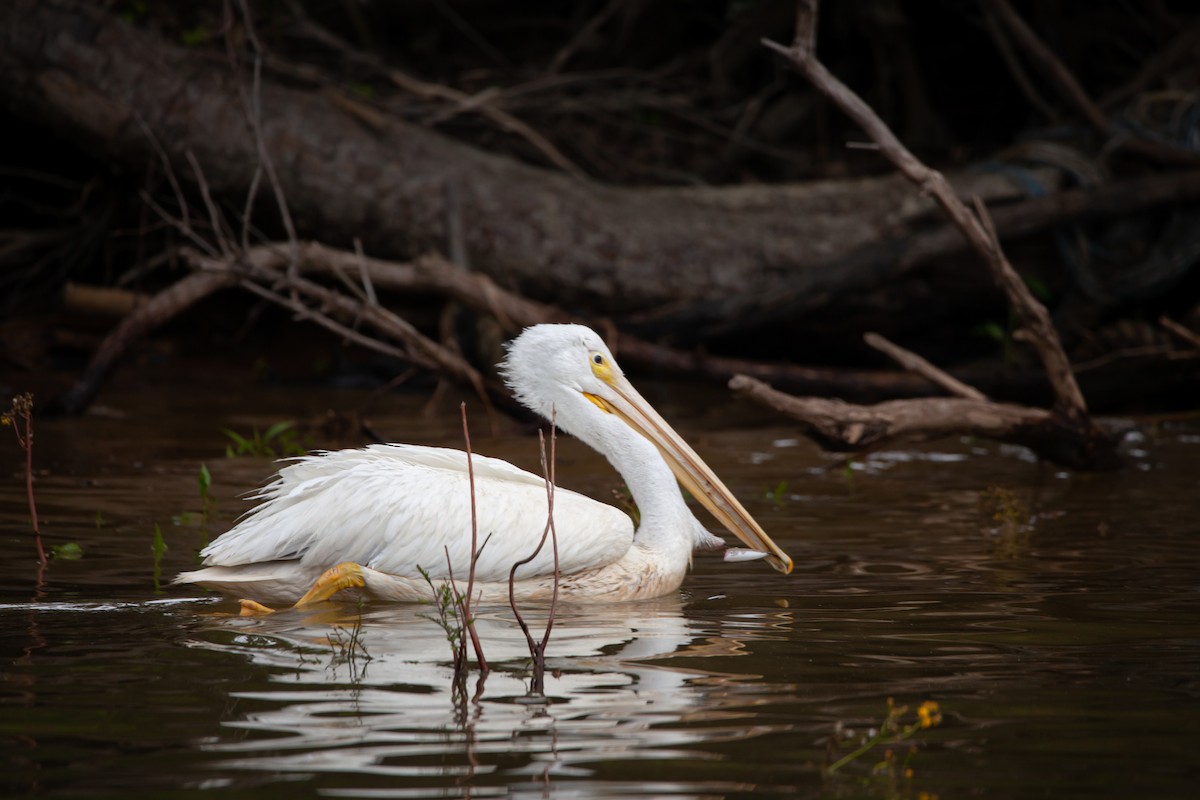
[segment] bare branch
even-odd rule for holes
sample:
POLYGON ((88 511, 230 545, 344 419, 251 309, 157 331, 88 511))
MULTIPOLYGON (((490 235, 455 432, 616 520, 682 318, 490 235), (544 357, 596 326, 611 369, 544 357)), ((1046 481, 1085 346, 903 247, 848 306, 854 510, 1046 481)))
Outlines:
POLYGON ((884 353, 907 369, 921 375, 956 396, 977 400, 986 400, 985 395, 974 388, 965 384, 951 376, 920 356, 891 342, 879 334, 871 332, 864 335, 864 339, 868 345, 884 353))
POLYGON ((863 100, 834 76, 817 60, 811 44, 815 19, 814 0, 802 0, 798 17, 797 41, 790 48, 767 40, 764 45, 788 58, 817 89, 835 103, 880 146, 880 151, 912 182, 924 192, 931 194, 976 251, 985 261, 996 280, 1006 293, 1025 326, 1035 334, 1033 343, 1054 387, 1059 405, 1071 416, 1082 418, 1086 416, 1086 404, 1075 380, 1055 329, 1044 307, 1032 296, 1003 253, 998 242, 990 235, 981 218, 971 213, 941 173, 926 166, 901 143, 891 130, 863 100))
MULTIPOLYGON (((1047 310, 1036 299, 1005 257, 986 207, 976 197, 974 215, 962 201, 942 174, 928 167, 911 153, 869 106, 822 65, 815 54, 816 0, 799 0, 795 41, 788 47, 764 40, 764 45, 788 58, 815 87, 838 106, 879 145, 879 150, 902 174, 935 200, 985 262, 1021 320, 1024 337, 1033 344, 1057 398, 1054 411, 1007 406, 976 397, 896 401, 869 408, 813 398, 792 398, 746 376, 735 376, 729 386, 800 420, 807 434, 827 447, 860 449, 888 437, 940 435, 960 431, 1026 444, 1048 459, 1085 467, 1105 466, 1114 459, 1115 443, 1089 420, 1085 401, 1047 310)), ((970 395, 973 391, 908 354, 906 364, 953 391, 970 395)), ((990 0, 994 8, 1005 0, 990 0)))
POLYGON ((1159 318, 1159 324, 1169 331, 1190 344, 1200 351, 1200 336, 1194 333, 1184 326, 1164 315, 1159 318))

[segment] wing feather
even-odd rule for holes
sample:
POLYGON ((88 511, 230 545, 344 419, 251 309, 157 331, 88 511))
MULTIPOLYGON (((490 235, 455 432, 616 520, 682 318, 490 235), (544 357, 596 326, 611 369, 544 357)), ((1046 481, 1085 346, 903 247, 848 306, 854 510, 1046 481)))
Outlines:
MULTIPOLYGON (((447 576, 447 551, 456 577, 465 579, 470 565, 471 515, 466 455, 463 451, 410 445, 373 445, 362 449, 337 451, 303 457, 281 470, 277 478, 254 496, 263 502, 202 551, 205 565, 233 566, 268 561, 298 559, 304 567, 323 568, 351 560, 385 573, 417 577, 419 565, 435 578, 447 576)), ((478 535, 482 548, 476 567, 477 580, 506 581, 511 565, 533 553, 547 522, 547 500, 544 479, 498 459, 475 455, 471 460, 475 475, 478 535)), ((633 522, 620 510, 569 490, 555 488, 554 513, 561 572, 571 573, 611 563, 624 555, 633 542, 633 522)), ((553 555, 548 541, 537 557, 517 571, 519 579, 553 573, 553 555)))

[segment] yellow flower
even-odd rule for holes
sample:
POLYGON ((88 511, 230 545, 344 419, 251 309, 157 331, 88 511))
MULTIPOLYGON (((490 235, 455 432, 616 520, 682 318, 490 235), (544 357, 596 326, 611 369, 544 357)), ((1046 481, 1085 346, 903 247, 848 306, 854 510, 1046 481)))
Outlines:
POLYGON ((919 724, 922 729, 927 729, 938 725, 942 720, 942 716, 940 712, 938 703, 934 701, 924 701, 917 710, 919 720, 919 724))

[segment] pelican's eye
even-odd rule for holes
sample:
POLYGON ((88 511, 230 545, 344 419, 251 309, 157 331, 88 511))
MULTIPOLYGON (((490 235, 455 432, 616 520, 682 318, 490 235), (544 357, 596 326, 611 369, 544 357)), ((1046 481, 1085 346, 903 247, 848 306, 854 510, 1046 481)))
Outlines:
POLYGON ((588 360, 592 362, 592 374, 607 384, 611 384, 613 376, 612 371, 612 363, 605 354, 597 350, 593 350, 588 356, 588 360))
POLYGON ((592 351, 589 356, 591 364, 591 371, 595 377, 607 383, 611 382, 613 378, 613 372, 612 365, 602 352, 592 351))

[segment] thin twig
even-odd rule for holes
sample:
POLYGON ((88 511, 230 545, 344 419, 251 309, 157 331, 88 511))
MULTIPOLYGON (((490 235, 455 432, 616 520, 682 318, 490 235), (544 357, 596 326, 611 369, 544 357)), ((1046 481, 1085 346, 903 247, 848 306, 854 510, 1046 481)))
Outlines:
POLYGON ((571 38, 564 46, 559 49, 551 63, 547 68, 547 72, 552 75, 558 73, 588 39, 606 23, 624 4, 625 0, 611 0, 608 4, 595 15, 578 31, 571 38))
MULTIPOLYGON (((252 75, 251 93, 248 97, 242 84, 238 85, 248 119, 254 132, 256 145, 261 164, 265 170, 272 188, 282 221, 290 243, 298 242, 298 238, 287 200, 277 176, 276 170, 263 136, 262 117, 261 77, 264 48, 256 33, 252 16, 246 0, 237 0, 241 9, 247 39, 253 46, 255 56, 252 75)), ((227 39, 231 57, 235 60, 232 46, 232 39, 227 39)))
POLYGON ((489 671, 489 667, 476 631, 471 610, 475 583, 476 567, 480 551, 478 547, 478 529, 473 456, 470 440, 466 409, 466 403, 462 402, 460 406, 470 491, 471 513, 471 556, 468 577, 467 590, 464 597, 460 600, 462 615, 474 649, 481 674, 486 675, 489 671))
POLYGON ((539 654, 541 658, 541 668, 544 673, 545 653, 554 623, 560 584, 560 567, 556 528, 554 521, 554 512, 556 448, 556 412, 552 405, 551 414, 550 455, 548 466, 546 461, 545 442, 540 430, 539 439, 543 469, 546 480, 546 486, 548 513, 548 520, 554 559, 554 581, 548 617, 544 634, 539 647, 539 654))
POLYGON ((432 362, 422 360, 411 352, 359 332, 306 305, 297 299, 283 295, 249 280, 244 280, 239 284, 246 290, 295 313, 297 319, 307 320, 319 325, 336 334, 363 347, 427 369, 436 369, 432 362))
POLYGON ((226 231, 226 223, 223 216, 213 199, 202 169, 193 152, 189 148, 184 155, 191 167, 202 197, 210 218, 210 224, 222 254, 227 258, 233 256, 233 248, 229 245, 230 239, 226 231))
POLYGON ((1190 344, 1195 348, 1200 349, 1200 336, 1194 333, 1187 328, 1171 319, 1165 315, 1159 317, 1159 324, 1166 329, 1190 344))
POLYGON ((13 398, 10 414, 4 415, 4 421, 11 424, 19 445, 25 453, 25 475, 27 498, 40 565, 44 568, 47 563, 47 558, 40 533, 40 528, 34 495, 32 457, 33 459, 33 394, 26 393, 13 398), (20 430, 23 422, 24 433, 20 430))
POLYGON ((906 369, 921 375, 954 395, 977 400, 986 400, 985 395, 976 389, 956 379, 917 354, 893 343, 879 334, 870 332, 864 335, 865 342, 870 346, 884 353, 906 369))
POLYGON ((548 515, 547 522, 537 546, 528 556, 512 564, 509 576, 509 604, 525 637, 533 663, 533 675, 530 688, 531 695, 539 696, 544 694, 545 653, 553 626, 560 584, 560 567, 557 544, 557 536, 553 519, 554 477, 554 443, 556 439, 555 410, 551 409, 551 459, 547 466, 544 436, 539 431, 542 465, 547 488, 548 515), (553 587, 546 629, 540 642, 534 640, 529 627, 518 608, 515 597, 515 576, 518 568, 532 561, 542 550, 548 538, 551 536, 554 560, 553 587))
MULTIPOLYGON (((456 613, 461 616, 463 607, 462 596, 457 587, 453 569, 453 563, 449 553, 448 545, 443 546, 447 569, 449 595, 449 602, 453 604, 456 613)), ((460 630, 457 635, 456 646, 454 653, 454 670, 456 680, 461 679, 466 674, 466 639, 460 630)))

